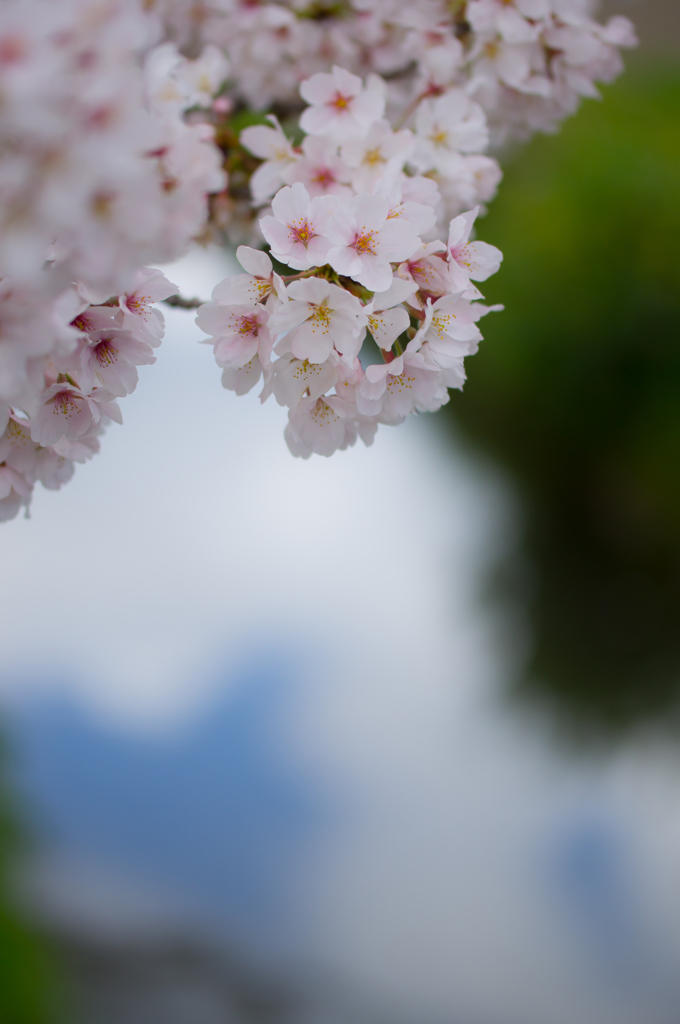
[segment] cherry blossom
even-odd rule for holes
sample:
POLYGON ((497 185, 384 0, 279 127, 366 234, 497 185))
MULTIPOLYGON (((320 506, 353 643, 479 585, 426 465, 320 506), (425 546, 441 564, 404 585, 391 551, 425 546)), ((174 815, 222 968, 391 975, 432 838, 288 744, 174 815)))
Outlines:
POLYGON ((378 183, 374 189, 374 193, 385 197, 389 204, 388 219, 401 219, 411 224, 418 235, 424 236, 433 228, 437 220, 436 208, 441 198, 435 181, 429 178, 414 177, 410 178, 404 175, 386 174, 378 183))
POLYGON ((221 377, 223 388, 233 391, 238 395, 244 395, 257 385, 263 374, 263 369, 259 356, 255 355, 249 362, 240 367, 225 367, 221 377))
POLYGON ((293 162, 289 163, 282 173, 283 178, 289 185, 299 181, 305 186, 311 197, 327 195, 335 195, 347 199, 353 194, 349 184, 352 174, 350 167, 338 154, 337 143, 326 137, 307 135, 302 143, 302 154, 293 162))
POLYGON ((22 504, 26 503, 30 496, 31 486, 21 474, 6 464, 0 464, 0 521, 5 521, 14 518, 22 504))
MULTIPOLYGON (((301 360, 291 354, 283 356, 276 362, 269 391, 279 404, 293 408, 298 405, 305 393, 315 400, 328 392, 339 378, 339 365, 330 358, 322 363, 314 363, 307 359, 301 360)), ((266 388, 262 399, 269 396, 266 388)))
POLYGON ((98 423, 103 412, 113 418, 119 418, 119 413, 108 392, 103 391, 95 391, 88 395, 75 385, 66 382, 54 384, 45 391, 39 410, 31 417, 31 438, 43 446, 51 445, 63 438, 73 440, 82 436, 98 423))
POLYGON ((451 287, 451 279, 448 266, 441 254, 445 253, 447 247, 437 239, 436 241, 421 245, 411 258, 400 265, 398 271, 399 275, 405 279, 414 282, 420 293, 426 297, 441 296, 450 291, 451 287))
POLYGON ((488 143, 488 131, 483 109, 461 90, 452 90, 433 100, 424 100, 419 106, 416 118, 416 133, 415 152, 411 162, 422 171, 434 169, 445 175, 455 175, 461 163, 461 154, 485 150, 488 143))
POLYGON ((381 79, 375 77, 369 80, 366 87, 359 77, 334 64, 330 74, 318 73, 303 82, 300 87, 301 96, 310 105, 303 113, 300 119, 300 125, 303 130, 313 135, 328 135, 339 141, 364 136, 373 123, 382 117, 385 106, 385 97, 381 79))
POLYGON ((438 353, 444 358, 449 355, 461 356, 474 353, 481 338, 481 334, 475 323, 485 311, 485 307, 473 306, 467 299, 455 294, 449 294, 441 297, 433 303, 429 299, 426 319, 414 339, 413 344, 415 348, 425 342, 429 343, 431 350, 438 353))
POLYGON ((85 389, 90 390, 96 385, 101 385, 113 396, 122 397, 133 392, 138 382, 137 366, 151 364, 157 361, 150 346, 137 338, 129 331, 114 328, 100 330, 90 333, 88 341, 81 349, 79 381, 85 389))
POLYGON ((382 423, 397 424, 414 411, 435 411, 448 401, 447 389, 439 380, 437 370, 427 364, 419 352, 407 352, 386 364, 368 366, 364 378, 357 388, 356 395, 357 409, 366 416, 379 416, 382 423))
POLYGON ((367 319, 359 299, 343 289, 317 277, 293 282, 287 289, 287 300, 272 315, 270 325, 271 333, 284 335, 276 347, 278 352, 292 352, 296 358, 316 363, 324 363, 334 348, 351 362, 358 353, 364 336, 367 319))
POLYGON ((338 205, 337 196, 323 196, 312 199, 303 184, 297 182, 292 186, 286 186, 277 193, 272 202, 272 214, 260 219, 260 227, 265 238, 270 245, 275 258, 297 270, 305 270, 326 263, 331 243, 325 232, 330 220, 338 205))
MULTIPOLYGON (((504 255, 496 247, 484 242, 470 242, 469 238, 476 218, 479 212, 479 206, 451 221, 449 232, 447 249, 451 279, 455 290, 463 291, 469 287, 470 280, 484 281, 497 272, 504 255)), ((478 297, 477 289, 474 289, 471 297, 478 297)))
POLYGON ((341 399, 335 396, 316 397, 303 398, 295 408, 291 410, 285 434, 286 440, 293 454, 306 458, 313 453, 328 457, 338 450, 346 448, 356 440, 356 433, 346 419, 344 405, 341 399))
POLYGON ((196 320, 198 326, 211 335, 210 342, 214 347, 215 358, 218 366, 230 369, 241 369, 248 364, 257 356, 261 365, 268 364, 271 352, 272 342, 269 325, 270 313, 264 306, 258 303, 224 305, 218 302, 201 305, 196 320))
POLYGON ((409 221, 399 218, 389 218, 390 209, 388 201, 383 197, 376 195, 358 195, 339 207, 328 223, 326 234, 330 244, 326 259, 339 274, 347 275, 372 291, 387 290, 392 280, 391 262, 404 260, 415 252, 419 244, 419 239, 414 227, 409 221))
POLYGON ((28 507, 35 484, 57 490, 99 450, 106 425, 122 418, 116 401, 136 389, 139 365, 152 364, 165 329, 158 302, 193 306, 156 267, 183 256, 196 241, 236 246, 243 272, 221 282, 196 319, 213 348, 224 387, 242 396, 263 381, 262 401, 271 395, 290 410, 285 435, 292 452, 305 458, 372 441, 379 423, 395 424, 411 413, 436 410, 465 379, 464 360, 482 340, 477 323, 489 311, 476 285, 498 270, 503 255, 470 234, 502 181, 497 147, 506 140, 553 129, 622 70, 621 49, 637 44, 633 27, 624 16, 597 23, 588 0, 427 0, 352 0, 320 8, 293 0, 196 4, 178 0, 5 0, 0 17, 0 276, 0 519, 28 507), (361 349, 368 330, 376 342, 384 363, 370 366, 376 348, 361 349), (292 268, 284 279, 275 273, 272 258, 292 268))
POLYGON ((373 299, 365 308, 368 321, 368 328, 377 345, 389 351, 398 337, 410 327, 410 316, 402 303, 413 295, 417 288, 416 283, 398 277, 394 277, 390 286, 387 290, 375 293, 373 299))
POLYGON ((164 330, 164 322, 162 313, 152 305, 178 292, 177 286, 171 283, 160 270, 152 268, 143 268, 138 270, 133 280, 132 288, 119 297, 119 305, 122 312, 122 326, 133 334, 153 347, 159 345, 162 339, 164 330))
POLYGON ((352 170, 351 181, 353 189, 358 193, 371 193, 376 184, 385 174, 388 167, 401 169, 414 149, 415 142, 413 134, 407 130, 393 132, 388 120, 382 119, 370 126, 365 137, 350 139, 341 147, 341 157, 352 170))
POLYGON ((291 144, 274 115, 267 115, 272 127, 258 125, 245 128, 240 135, 240 141, 250 152, 264 160, 254 173, 250 183, 253 198, 258 202, 269 198, 285 183, 287 170, 297 161, 291 144))
POLYGON ((213 300, 225 305, 264 302, 274 288, 283 288, 283 283, 277 275, 273 273, 271 260, 265 252, 241 245, 236 251, 236 257, 246 273, 227 278, 214 288, 212 295, 213 300))

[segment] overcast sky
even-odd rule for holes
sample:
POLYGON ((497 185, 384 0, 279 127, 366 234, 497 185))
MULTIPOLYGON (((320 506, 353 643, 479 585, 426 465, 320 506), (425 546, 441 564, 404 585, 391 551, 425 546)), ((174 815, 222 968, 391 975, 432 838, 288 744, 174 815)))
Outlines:
MULTIPOLYGON (((1 535, 3 648, 0 684, 8 702, 48 690, 72 695, 102 726, 141 737, 174 732, 208 709, 239 667, 280 653, 297 677, 295 713, 281 719, 280 742, 296 765, 344 796, 352 813, 320 840, 296 885, 309 915, 301 950, 401 1006, 412 1003, 424 1011, 506 1024, 662 1024, 675 1018, 680 937, 680 785, 676 755, 644 741, 602 761, 571 762, 531 723, 502 713, 495 696, 508 671, 492 616, 477 600, 483 570, 514 536, 513 498, 503 480, 439 436, 428 416, 379 432, 375 445, 305 462, 291 458, 283 440, 284 409, 223 391, 209 346, 200 346, 190 313, 168 311, 168 335, 155 366, 141 368, 139 389, 122 403, 125 425, 111 427, 96 458, 58 494, 37 490, 31 519, 4 524, 1 535)), ((184 293, 207 297, 222 273, 217 256, 197 255, 171 272, 184 293)))

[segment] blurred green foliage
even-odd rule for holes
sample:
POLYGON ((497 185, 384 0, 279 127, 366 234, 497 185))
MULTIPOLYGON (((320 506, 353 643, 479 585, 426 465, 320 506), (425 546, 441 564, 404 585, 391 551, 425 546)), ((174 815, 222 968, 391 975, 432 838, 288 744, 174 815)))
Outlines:
MULTIPOLYGON (((550 704, 571 727, 612 734, 646 719, 677 718, 680 685, 680 66, 647 66, 638 60, 615 85, 605 89, 602 103, 587 102, 558 136, 540 136, 506 160, 506 177, 486 219, 480 225, 480 237, 502 248, 506 258, 500 273, 482 287, 489 301, 506 303, 505 313, 490 315, 483 323, 485 341, 476 358, 467 361, 469 379, 462 397, 457 395, 447 408, 470 439, 512 471, 527 511, 523 556, 533 579, 528 604, 533 645, 530 664, 517 690, 550 704)), ((507 574, 510 598, 521 599, 507 574)))
POLYGON ((25 846, 25 841, 17 825, 17 817, 7 790, 2 781, 6 774, 6 761, 4 749, 0 748, 0 1024, 44 1024, 55 1019, 57 1008, 57 985, 52 962, 42 941, 23 920, 13 901, 11 879, 16 862, 25 846))

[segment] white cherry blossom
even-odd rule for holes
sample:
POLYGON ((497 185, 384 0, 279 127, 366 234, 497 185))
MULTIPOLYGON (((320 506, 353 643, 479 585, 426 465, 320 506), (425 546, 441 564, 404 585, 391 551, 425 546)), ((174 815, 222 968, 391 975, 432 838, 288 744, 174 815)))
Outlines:
MULTIPOLYGON (((278 403, 292 408, 297 405, 305 394, 314 399, 321 397, 334 386, 338 378, 338 365, 330 356, 324 363, 314 363, 307 359, 301 360, 291 354, 283 356, 276 361, 269 390, 274 396, 278 403)), ((263 399, 267 396, 263 392, 263 399)))
POLYGON ((156 358, 151 347, 134 336, 130 331, 114 328, 95 331, 89 335, 87 344, 83 346, 80 355, 80 372, 78 376, 81 387, 88 391, 96 385, 102 386, 115 397, 122 397, 133 392, 138 382, 137 366, 153 364, 156 358))
POLYGON ((340 201, 334 196, 323 196, 312 199, 303 184, 297 182, 291 186, 286 186, 277 193, 272 202, 272 215, 265 216, 259 222, 263 235, 269 244, 275 258, 297 270, 305 270, 326 264, 331 243, 326 235, 327 227, 340 201))
POLYGON ((365 377, 356 389, 356 402, 358 410, 365 416, 379 416, 381 421, 392 425, 401 422, 406 416, 418 411, 435 411, 448 401, 447 388, 440 382, 437 370, 427 364, 420 353, 408 351, 388 363, 371 365, 366 368, 365 377))
POLYGON ((162 313, 152 305, 178 292, 178 287, 169 281, 161 271, 153 268, 141 268, 135 275, 132 288, 119 297, 119 305, 122 312, 122 326, 154 348, 161 343, 164 331, 164 319, 162 313))
POLYGON ((243 146, 264 161, 252 176, 250 186, 254 200, 259 203, 271 197, 285 183, 287 170, 298 160, 291 144, 274 115, 267 115, 272 127, 257 125, 246 128, 240 133, 240 140, 243 146))
POLYGON ((349 186, 352 171, 345 161, 338 154, 337 144, 329 138, 312 135, 307 135, 302 143, 302 154, 293 162, 289 163, 282 173, 283 178, 288 185, 299 181, 305 186, 311 197, 330 195, 348 198, 352 195, 352 190, 349 186))
POLYGON ((386 350, 390 350, 395 341, 410 325, 410 316, 402 303, 411 297, 418 288, 413 281, 398 277, 394 277, 388 290, 375 293, 372 301, 364 308, 368 319, 368 328, 377 345, 386 350))
POLYGON ((236 257, 246 273, 228 277, 214 288, 211 296, 213 300, 223 305, 259 303, 265 301, 272 291, 283 287, 283 282, 273 271, 271 259, 265 252, 246 246, 239 246, 236 252, 236 257))
POLYGON ((461 160, 461 154, 484 151, 489 140, 486 118, 482 108, 460 89, 452 90, 437 98, 422 100, 416 115, 416 142, 412 162, 420 171, 436 170, 444 175, 457 173, 461 160))
POLYGON ((411 131, 407 130, 393 131, 388 120, 381 119, 370 125, 365 137, 349 139, 341 148, 341 157, 352 170, 351 181, 352 186, 357 193, 371 193, 376 184, 385 174, 388 167, 401 170, 414 149, 415 140, 411 131))
POLYGON ((343 204, 329 221, 326 232, 330 245, 327 257, 328 263, 340 274, 346 275, 373 291, 387 290, 392 280, 391 262, 399 262, 411 256, 419 246, 419 238, 412 223, 400 218, 389 218, 389 203, 384 197, 376 195, 359 195, 343 204))
POLYGON ((306 458, 313 453, 328 457, 336 451, 347 447, 356 440, 356 433, 346 418, 344 402, 334 395, 316 398, 304 398, 289 414, 289 422, 284 435, 293 454, 306 458))
POLYGON ((271 353, 272 341, 269 324, 270 312, 260 303, 238 304, 224 304, 217 302, 203 304, 199 309, 196 322, 201 329, 211 336, 209 343, 213 345, 215 357, 218 366, 230 369, 240 369, 249 363, 257 356, 261 365, 268 365, 271 353))
POLYGON ((367 319, 360 301, 344 289, 321 279, 310 278, 291 283, 287 289, 287 300, 272 315, 270 325, 271 333, 285 335, 276 346, 277 353, 291 352, 296 358, 318 364, 326 362, 334 348, 351 363, 359 351, 365 332, 367 319))
POLYGON ((31 439, 44 446, 52 445, 64 437, 70 441, 82 436, 98 424, 103 413, 113 418, 119 418, 119 413, 108 392, 96 390, 88 395, 75 386, 67 382, 54 384, 45 391, 39 409, 31 418, 31 439))
POLYGON ((372 124, 383 116, 385 105, 385 99, 382 81, 376 77, 370 78, 365 86, 359 77, 336 65, 329 74, 319 73, 301 83, 300 92, 304 100, 310 105, 303 113, 300 119, 300 126, 309 134, 330 136, 339 141, 365 135, 372 124))
POLYGON ((441 241, 437 240, 423 245, 406 261, 399 266, 398 274, 406 280, 414 283, 417 287, 420 294, 426 297, 441 296, 449 292, 451 288, 451 281, 448 266, 445 259, 446 247, 441 241))
POLYGON ((449 268, 454 290, 463 291, 469 287, 470 280, 484 281, 497 272, 503 259, 503 254, 496 247, 481 241, 468 241, 479 210, 478 206, 451 221, 448 238, 447 253, 449 268))

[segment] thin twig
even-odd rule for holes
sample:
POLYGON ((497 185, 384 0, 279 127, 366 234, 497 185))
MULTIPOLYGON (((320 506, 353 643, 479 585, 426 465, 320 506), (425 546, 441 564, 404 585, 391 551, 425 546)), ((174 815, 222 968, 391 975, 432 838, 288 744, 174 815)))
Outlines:
POLYGON ((201 299, 196 297, 192 298, 185 298, 177 294, 163 300, 164 304, 173 307, 185 309, 195 309, 204 304, 206 300, 201 299))

